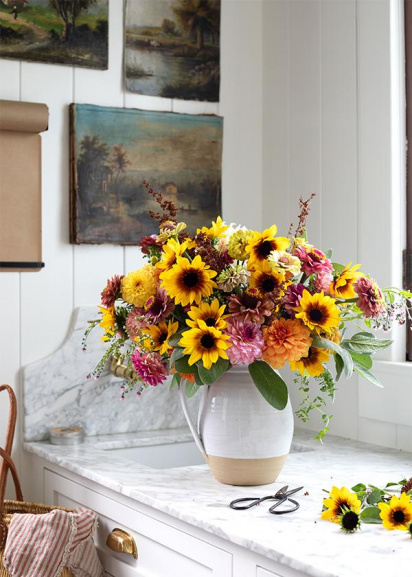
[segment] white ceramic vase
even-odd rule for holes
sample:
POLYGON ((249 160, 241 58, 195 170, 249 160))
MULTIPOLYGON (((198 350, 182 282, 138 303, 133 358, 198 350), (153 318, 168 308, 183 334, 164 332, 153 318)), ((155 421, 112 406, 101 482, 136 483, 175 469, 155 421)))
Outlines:
POLYGON ((222 376, 220 380, 211 386, 202 386, 203 397, 200 404, 197 429, 193 423, 187 410, 186 397, 183 384, 181 386, 181 402, 189 426, 199 449, 204 455, 207 463, 216 479, 221 482, 232 485, 263 485, 275 481, 285 462, 291 446, 294 423, 290 400, 283 411, 273 408, 263 397, 256 387, 246 367, 233 368, 222 376))

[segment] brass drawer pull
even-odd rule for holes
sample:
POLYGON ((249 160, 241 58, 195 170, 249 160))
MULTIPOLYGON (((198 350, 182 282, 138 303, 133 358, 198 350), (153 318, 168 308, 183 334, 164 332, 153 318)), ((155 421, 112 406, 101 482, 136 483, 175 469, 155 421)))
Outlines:
POLYGON ((119 528, 114 528, 107 538, 106 545, 112 550, 118 553, 124 553, 132 555, 136 560, 138 557, 138 553, 136 544, 133 537, 130 534, 119 528))

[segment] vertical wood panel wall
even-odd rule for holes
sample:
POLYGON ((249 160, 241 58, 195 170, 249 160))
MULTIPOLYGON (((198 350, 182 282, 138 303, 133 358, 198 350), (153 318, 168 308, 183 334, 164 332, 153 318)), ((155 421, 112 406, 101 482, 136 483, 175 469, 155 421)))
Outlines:
MULTIPOLYGON (((1 314, 0 347, 0 381, 10 383, 20 399, 20 367, 45 357, 61 345, 67 333, 73 309, 81 305, 98 304, 99 296, 106 279, 114 274, 133 270, 141 266, 142 259, 137 247, 69 245, 69 152, 68 106, 71 102, 198 114, 218 114, 224 117, 223 192, 223 217, 232 221, 238 221, 254 228, 260 228, 262 223, 262 43, 262 0, 222 0, 221 41, 221 64, 222 78, 220 103, 185 102, 126 93, 122 84, 123 52, 123 0, 109 0, 109 70, 101 71, 0 59, 0 98, 47 103, 50 110, 49 130, 42 135, 43 151, 43 216, 43 256, 46 266, 40 273, 0 273, 0 310, 1 314)), ((0 436, 3 432, 7 408, 0 405, 0 436)), ((20 463, 27 494, 31 476, 20 463)), ((16 439, 15 459, 20 462, 19 439, 16 439)), ((54 386, 45 382, 45 396, 48 388, 54 386)), ((24 171, 24 158, 20 164, 24 171)), ((22 406, 20 402, 20 426, 22 406)))
MULTIPOLYGON (((291 222, 297 219, 299 197, 307 198, 311 192, 316 192, 308 225, 309 239, 325 250, 333 246, 336 262, 360 262, 365 273, 370 271, 382 286, 401 285, 401 256, 404 207, 402 203, 402 175, 395 175, 403 159, 393 160, 402 150, 402 133, 398 135, 399 143, 394 142, 393 105, 401 90, 393 90, 399 83, 403 71, 396 76, 391 58, 391 43, 400 42, 393 27, 393 11, 397 12, 399 0, 270 0, 263 3, 263 49, 264 79, 263 106, 264 126, 263 131, 264 151, 263 180, 264 226, 276 221, 282 233, 286 233, 291 222)), ((385 385, 385 393, 355 378, 340 381, 336 401, 327 410, 335 416, 330 423, 331 433, 412 451, 412 427, 401 425, 398 418, 405 401, 412 397, 393 389, 402 379, 402 390, 412 391, 412 372, 400 366, 401 378, 389 367, 380 375, 385 385)), ((390 361, 403 361, 403 338, 381 357, 390 361)), ((299 396, 289 378, 290 389, 294 408, 299 405, 299 396)), ((316 419, 308 427, 316 428, 316 419)))

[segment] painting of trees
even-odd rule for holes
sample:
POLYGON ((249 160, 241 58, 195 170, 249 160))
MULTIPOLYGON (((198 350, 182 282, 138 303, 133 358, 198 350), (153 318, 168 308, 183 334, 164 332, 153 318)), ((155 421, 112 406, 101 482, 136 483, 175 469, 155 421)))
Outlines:
POLYGON ((57 13, 63 21, 62 39, 66 41, 70 40, 76 32, 76 21, 81 12, 89 9, 90 5, 96 4, 96 0, 49 0, 50 5, 57 13))
POLYGON ((206 33, 213 37, 218 34, 220 22, 220 3, 212 0, 177 0, 178 4, 173 9, 179 23, 184 32, 188 33, 191 37, 193 34, 196 38, 196 45, 199 50, 204 49, 204 38, 206 33))

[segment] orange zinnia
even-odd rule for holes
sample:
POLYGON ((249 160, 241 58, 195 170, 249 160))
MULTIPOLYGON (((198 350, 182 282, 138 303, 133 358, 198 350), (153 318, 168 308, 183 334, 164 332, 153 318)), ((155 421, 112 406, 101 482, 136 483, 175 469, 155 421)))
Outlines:
POLYGON ((287 319, 282 318, 274 320, 272 324, 268 327, 263 328, 264 346, 262 352, 262 358, 275 369, 282 368, 287 361, 297 361, 307 356, 312 340, 310 337, 310 330, 306 327, 297 319, 287 319))

